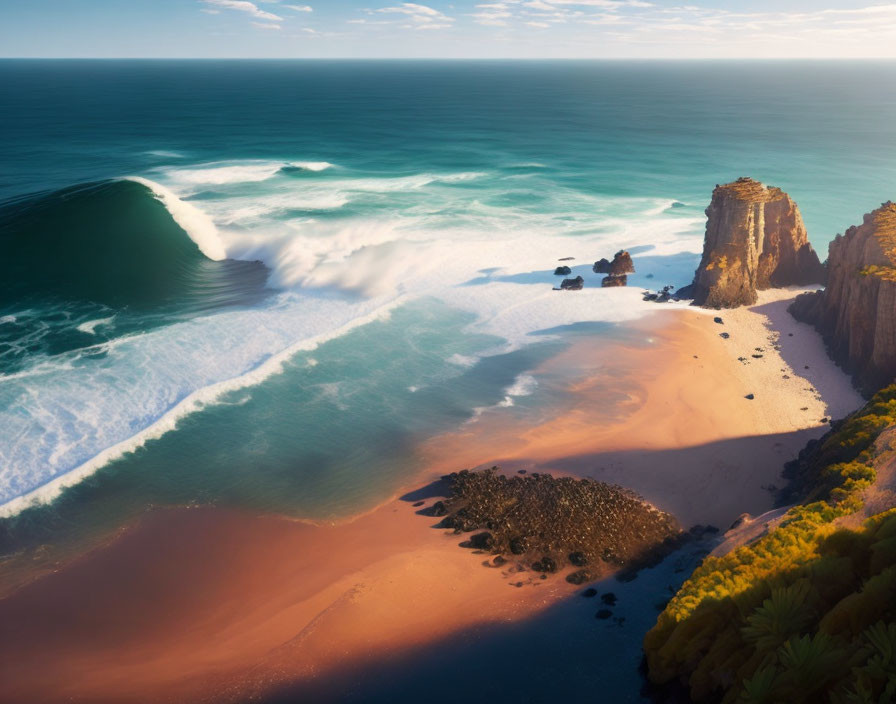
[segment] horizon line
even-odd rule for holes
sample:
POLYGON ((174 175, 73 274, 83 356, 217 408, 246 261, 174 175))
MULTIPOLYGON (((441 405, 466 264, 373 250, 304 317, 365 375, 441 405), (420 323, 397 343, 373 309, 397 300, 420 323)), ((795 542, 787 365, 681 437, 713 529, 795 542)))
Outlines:
POLYGON ((864 61, 885 61, 896 62, 896 56, 861 56, 841 57, 819 56, 773 56, 761 57, 751 56, 711 57, 698 56, 686 57, 679 56, 633 57, 480 57, 398 56, 394 57, 358 56, 259 57, 247 56, 168 56, 162 57, 142 56, 0 56, 0 61, 186 61, 460 61, 572 61, 587 62, 610 61, 657 61, 680 62, 697 61, 720 62, 743 61, 755 62, 772 61, 808 61, 831 62, 864 61))

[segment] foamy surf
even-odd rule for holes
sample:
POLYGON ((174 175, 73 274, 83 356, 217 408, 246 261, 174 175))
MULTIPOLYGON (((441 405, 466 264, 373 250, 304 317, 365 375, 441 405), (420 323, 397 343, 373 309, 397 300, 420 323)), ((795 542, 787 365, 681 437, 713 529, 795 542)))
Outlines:
MULTIPOLYGON (((34 501, 45 502, 116 458, 173 429, 181 418, 216 402, 226 391, 257 384, 279 368, 276 363, 304 349, 305 339, 325 340, 351 330, 390 302, 430 297, 476 316, 466 331, 503 340, 479 356, 458 354, 446 361, 456 367, 472 369, 484 355, 512 350, 545 339, 544 331, 587 321, 625 322, 657 309, 641 300, 638 274, 630 277, 630 289, 601 290, 589 263, 620 248, 649 243, 650 256, 658 261, 668 256, 681 270, 666 270, 663 283, 690 275, 694 261, 674 255, 700 252, 699 222, 695 218, 673 217, 654 209, 668 201, 657 199, 609 199, 560 190, 541 210, 500 204, 518 188, 501 175, 470 171, 379 177, 340 168, 338 178, 317 175, 333 166, 326 162, 305 164, 307 176, 295 179, 276 175, 284 161, 222 166, 167 170, 163 184, 139 176, 129 179, 148 187, 207 257, 263 261, 270 269, 270 285, 290 292, 262 309, 210 316, 187 327, 175 325, 133 338, 112 339, 96 362, 79 363, 62 378, 51 367, 40 370, 41 387, 30 404, 42 427, 17 430, 41 438, 35 446, 0 450, 2 463, 11 470, 0 515, 11 515, 34 501), (589 281, 584 292, 552 292, 556 259, 571 255, 589 281), (352 215, 333 218, 293 218, 292 213, 315 202, 333 211, 351 203, 352 215), (222 190, 185 200, 202 179, 222 182, 222 190), (125 398, 111 381, 125 380, 136 369, 144 376, 125 398), (89 377, 94 372, 111 382, 97 387, 89 377), (248 175, 255 179, 235 188, 248 175)), ((520 377, 493 408, 508 407, 533 389, 531 378, 520 377)), ((81 331, 95 334, 109 320, 94 317, 81 323, 81 331)), ((9 394, 19 378, 4 379, 9 394)))
POLYGON ((50 503, 60 495, 63 490, 82 481, 109 463, 144 446, 147 442, 161 437, 176 428, 179 421, 191 414, 219 403, 227 393, 254 386, 280 372, 287 361, 300 352, 313 350, 322 344, 372 322, 385 319, 405 301, 395 299, 331 331, 298 342, 269 357, 257 366, 239 376, 214 383, 190 393, 151 424, 132 436, 105 449, 87 461, 33 489, 0 505, 0 518, 12 516, 30 507, 50 503))
POLYGON ((97 327, 107 325, 114 320, 114 316, 86 321, 78 325, 76 329, 87 334, 95 335, 97 327))
POLYGON ((148 188, 165 206, 178 225, 185 231, 196 244, 205 256, 213 260, 222 260, 226 258, 226 250, 220 238, 217 227, 210 217, 200 209, 188 202, 181 200, 174 192, 158 183, 138 176, 131 176, 126 179, 140 184, 148 188))

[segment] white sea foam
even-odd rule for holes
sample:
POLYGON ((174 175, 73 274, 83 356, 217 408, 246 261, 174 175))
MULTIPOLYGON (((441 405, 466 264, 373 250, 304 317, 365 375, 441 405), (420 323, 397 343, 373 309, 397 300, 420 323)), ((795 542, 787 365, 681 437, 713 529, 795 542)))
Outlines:
POLYGON ((97 327, 111 323, 115 316, 108 317, 86 321, 77 326, 77 330, 89 334, 95 334, 97 327))
POLYGON ((144 153, 150 156, 154 156, 164 158, 174 158, 178 159, 185 158, 184 154, 175 151, 165 150, 151 150, 144 152, 144 153))
POLYGON ((510 407, 514 405, 514 398, 519 397, 532 395, 539 384, 534 377, 528 374, 522 374, 517 376, 513 384, 505 390, 505 398, 496 405, 499 407, 510 407))
POLYGON ((528 396, 533 394, 538 385, 537 379, 529 374, 519 374, 512 385, 506 389, 507 396, 515 397, 528 396))
MULTIPOLYGON (((243 374, 207 385, 188 394, 169 408, 159 417, 138 432, 104 449, 86 461, 3 503, 0 507, 0 517, 11 516, 31 506, 52 501, 67 487, 78 483, 112 461, 143 446, 149 441, 160 437, 175 428, 180 420, 191 413, 218 403, 229 392, 255 385, 281 371, 285 363, 298 352, 316 349, 322 343, 334 339, 370 322, 386 319, 396 307, 402 304, 402 299, 393 299, 333 329, 299 341, 266 358, 243 374)), ((61 441, 57 439, 48 458, 50 466, 63 461, 65 454, 76 448, 80 439, 61 441)), ((38 412, 38 419, 53 422, 52 418, 38 412)), ((0 459, 6 460, 5 451, 0 453, 0 459)))
POLYGON ((674 200, 665 199, 660 201, 654 206, 649 208, 645 211, 645 215, 652 216, 660 215, 670 209, 676 201, 674 200))
POLYGON ((18 318, 14 315, 5 315, 0 317, 0 324, 8 324, 15 323, 18 318))
POLYGON ((450 363, 462 367, 473 367, 480 360, 477 356, 453 354, 446 360, 450 363))
POLYGON ((168 168, 164 170, 165 179, 181 187, 200 186, 225 186, 243 183, 256 183, 274 178, 286 167, 317 173, 333 168, 334 164, 324 161, 280 161, 247 160, 234 162, 214 162, 186 168, 168 168))
POLYGON ((264 181, 274 176, 285 164, 281 162, 268 162, 227 163, 215 163, 193 168, 173 169, 166 170, 166 177, 172 181, 184 184, 219 185, 264 181))
POLYGON ((182 200, 169 189, 151 180, 136 176, 132 176, 127 179, 145 185, 165 206, 178 225, 183 228, 205 256, 213 260, 222 260, 226 258, 226 250, 218 232, 217 226, 207 214, 192 204, 182 200))
MULTIPOLYGON (((40 375, 0 378, 0 498, 9 498, 0 513, 8 516, 35 501, 47 501, 109 461, 172 429, 183 416, 215 402, 232 389, 255 384, 281 369, 284 361, 297 352, 345 332, 414 297, 429 296, 476 315, 468 331, 493 335, 505 341, 489 354, 545 339, 535 333, 584 321, 629 321, 657 308, 641 300, 639 276, 655 272, 657 283, 687 283, 700 251, 702 221, 653 211, 666 200, 608 199, 560 189, 556 203, 539 210, 500 206, 500 181, 482 184, 483 195, 450 185, 489 176, 471 172, 375 178, 365 174, 353 179, 345 169, 335 179, 310 173, 301 179, 270 178, 234 192, 192 203, 181 199, 191 188, 172 171, 164 185, 138 177, 132 179, 149 187, 209 258, 261 259, 271 268, 270 285, 285 290, 259 309, 226 312, 107 342, 103 354, 61 356, 54 364, 21 371, 40 375), (629 288, 601 289, 589 262, 636 244, 652 247, 634 256, 639 273, 630 277, 629 288), (364 198, 365 215, 295 219, 283 214, 315 202, 331 209, 364 198), (574 272, 587 277, 586 289, 575 292, 551 291, 557 280, 551 273, 559 256, 573 256, 574 272)), ((504 406, 535 389, 530 380, 520 376, 504 393, 504 406)), ((479 358, 458 355, 447 360, 460 367, 473 366, 479 358)), ((266 172, 284 162, 265 163, 266 172)))
POLYGON ((324 161, 315 162, 307 161, 301 162, 290 162, 289 165, 301 169, 314 172, 320 172, 334 167, 334 164, 324 161))

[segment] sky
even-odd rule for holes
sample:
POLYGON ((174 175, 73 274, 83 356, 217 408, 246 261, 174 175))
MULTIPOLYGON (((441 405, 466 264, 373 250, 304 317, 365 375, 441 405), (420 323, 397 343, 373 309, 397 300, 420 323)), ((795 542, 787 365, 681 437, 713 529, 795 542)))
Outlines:
POLYGON ((896 58, 896 4, 869 0, 619 0, 467 0, 412 2, 377 0, 227 0, 225 0, 0 0, 0 57, 299 58, 896 58))

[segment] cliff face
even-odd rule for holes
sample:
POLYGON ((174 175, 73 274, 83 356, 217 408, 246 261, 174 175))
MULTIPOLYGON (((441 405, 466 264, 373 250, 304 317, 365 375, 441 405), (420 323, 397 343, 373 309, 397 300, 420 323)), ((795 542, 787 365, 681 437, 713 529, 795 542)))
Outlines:
POLYGON ((715 188, 710 206, 706 209, 707 221, 703 255, 692 284, 681 292, 682 297, 693 296, 695 304, 716 308, 728 308, 756 303, 757 290, 788 285, 803 285, 824 282, 825 271, 811 246, 798 208, 788 195, 778 188, 768 187, 749 178, 741 178, 736 181, 715 188))
POLYGON ((888 202, 864 217, 862 225, 849 228, 844 235, 838 235, 830 245, 828 264, 828 281, 825 291, 799 296, 789 309, 797 319, 814 324, 824 338, 832 357, 853 375, 859 388, 870 393, 891 382, 896 374, 896 204, 888 202))

